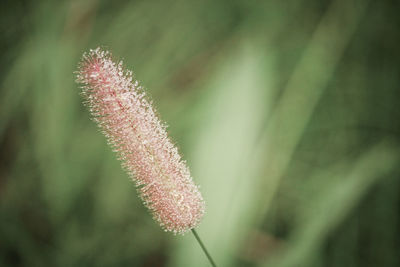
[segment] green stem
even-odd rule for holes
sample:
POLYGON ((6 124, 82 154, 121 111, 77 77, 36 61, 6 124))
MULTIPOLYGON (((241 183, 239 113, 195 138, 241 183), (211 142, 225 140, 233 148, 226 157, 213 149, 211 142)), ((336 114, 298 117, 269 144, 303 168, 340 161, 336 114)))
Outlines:
POLYGON ((201 247, 203 251, 206 255, 208 259, 213 267, 217 267, 211 256, 208 252, 206 248, 201 240, 199 236, 195 230, 196 229, 193 229, 191 230, 196 239, 201 247))

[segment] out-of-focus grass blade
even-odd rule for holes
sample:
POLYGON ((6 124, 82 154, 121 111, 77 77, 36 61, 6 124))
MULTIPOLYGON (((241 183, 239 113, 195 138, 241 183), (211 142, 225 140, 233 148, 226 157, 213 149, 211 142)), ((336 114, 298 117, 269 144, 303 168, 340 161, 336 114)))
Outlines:
MULTIPOLYGON (((265 216, 279 183, 280 179, 287 168, 296 147, 319 99, 327 85, 351 38, 364 12, 366 4, 359 1, 351 1, 337 0, 332 3, 314 33, 303 55, 287 85, 276 108, 269 121, 264 134, 254 154, 254 166, 261 166, 264 178, 256 189, 260 198, 255 198, 254 206, 255 220, 258 225, 265 216), (264 165, 258 161, 265 161, 264 165)), ((257 171, 257 167, 252 169, 257 171)))
POLYGON ((318 255, 317 251, 329 233, 341 222, 360 200, 367 191, 380 180, 385 178, 396 165, 399 159, 398 151, 388 144, 384 143, 375 146, 359 158, 355 165, 349 167, 347 174, 342 177, 331 177, 331 172, 317 174, 317 177, 311 179, 325 179, 327 181, 326 185, 321 187, 318 193, 310 196, 306 203, 310 203, 304 206, 297 227, 288 243, 287 248, 273 260, 263 266, 277 266, 281 267, 298 266, 310 266, 314 255, 318 255))
POLYGON ((26 103, 25 95, 31 84, 28 82, 33 79, 31 70, 34 66, 34 62, 38 59, 33 55, 32 55, 31 51, 27 49, 12 65, 9 70, 4 81, 1 85, 0 96, 0 138, 4 133, 5 127, 10 120, 14 119, 15 117, 26 103), (24 78, 22 80, 21 76, 22 74, 24 78))
MULTIPOLYGON (((262 53, 256 47, 245 45, 239 49, 235 49, 234 54, 228 54, 222 65, 221 70, 216 73, 217 80, 210 85, 208 98, 204 101, 201 112, 207 113, 206 120, 198 124, 199 138, 191 156, 192 174, 199 183, 207 205, 206 214, 202 222, 197 230, 212 255, 220 266, 229 266, 238 244, 238 239, 246 228, 241 219, 247 216, 253 192, 254 180, 248 179, 247 170, 249 164, 251 149, 254 145, 262 123, 262 115, 266 107, 265 90, 263 80, 268 73, 264 65, 262 53)), ((180 244, 176 258, 172 261, 171 266, 208 266, 206 258, 192 235, 186 235, 180 244)))

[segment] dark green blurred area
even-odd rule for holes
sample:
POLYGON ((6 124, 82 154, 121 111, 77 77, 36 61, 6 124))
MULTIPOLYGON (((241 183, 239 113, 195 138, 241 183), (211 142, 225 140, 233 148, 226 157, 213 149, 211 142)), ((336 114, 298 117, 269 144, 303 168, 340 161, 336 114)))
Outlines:
POLYGON ((199 184, 207 205, 206 215, 197 230, 219 266, 400 266, 400 107, 400 51, 399 47, 400 7, 398 1, 316 0, 300 1, 15 1, 2 1, 0 11, 0 228, 0 266, 210 266, 192 235, 178 236, 164 232, 153 220, 137 196, 135 188, 82 104, 73 73, 83 52, 100 45, 111 50, 116 58, 123 60, 147 89, 162 119, 169 123, 169 132, 190 166, 195 182, 199 184))

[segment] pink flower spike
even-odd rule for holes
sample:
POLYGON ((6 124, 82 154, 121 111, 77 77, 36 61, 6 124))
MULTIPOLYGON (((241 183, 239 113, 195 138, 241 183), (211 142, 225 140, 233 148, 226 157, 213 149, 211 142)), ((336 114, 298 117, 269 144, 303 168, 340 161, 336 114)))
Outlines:
POLYGON ((180 156, 177 149, 167 136, 166 125, 159 120, 143 89, 133 77, 132 72, 124 70, 122 60, 118 63, 113 62, 110 52, 97 48, 84 54, 77 72, 77 82, 82 85, 82 94, 93 118, 99 126, 130 176, 135 182, 140 196, 145 204, 150 210, 155 220, 159 222, 163 230, 182 234, 197 226, 205 212, 205 204, 201 194, 192 179, 188 168, 180 156))

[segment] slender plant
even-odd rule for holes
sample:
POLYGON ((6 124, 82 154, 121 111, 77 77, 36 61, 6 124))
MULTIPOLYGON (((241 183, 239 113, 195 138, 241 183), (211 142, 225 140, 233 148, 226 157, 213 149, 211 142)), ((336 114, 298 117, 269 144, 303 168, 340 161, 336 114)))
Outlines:
POLYGON ((130 70, 124 70, 123 61, 114 62, 110 52, 97 48, 84 54, 78 68, 77 75, 77 82, 81 85, 84 102, 89 109, 93 119, 98 125, 106 137, 108 142, 117 154, 129 176, 135 181, 139 195, 152 214, 154 218, 165 231, 181 234, 191 230, 213 267, 215 264, 198 235, 194 229, 199 223, 205 212, 205 203, 198 188, 193 181, 185 161, 181 159, 176 146, 172 143, 167 134, 165 123, 161 122, 146 94, 130 70))

